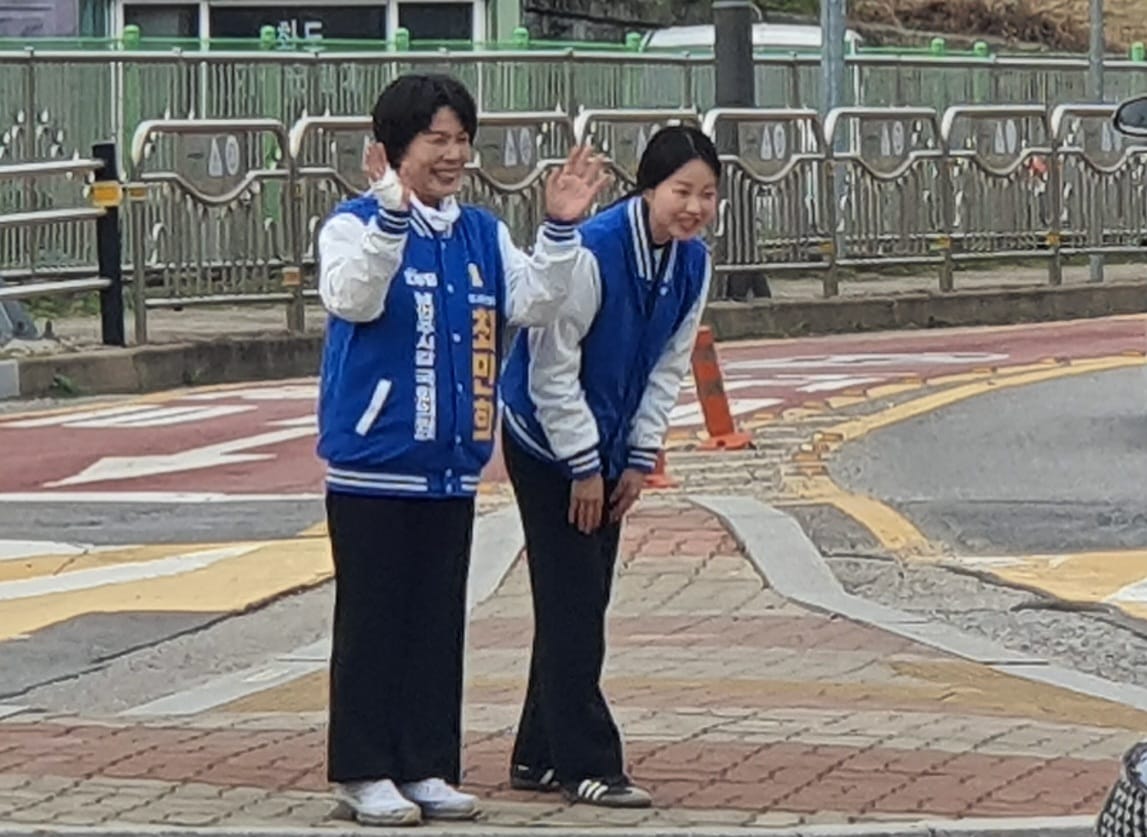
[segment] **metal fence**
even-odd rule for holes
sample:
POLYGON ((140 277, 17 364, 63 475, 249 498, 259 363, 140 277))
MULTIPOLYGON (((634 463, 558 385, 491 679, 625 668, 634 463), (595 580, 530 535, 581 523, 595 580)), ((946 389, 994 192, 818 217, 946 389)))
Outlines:
MULTIPOLYGON (((840 268, 894 263, 936 265, 939 289, 952 290, 956 263, 1005 256, 1044 260, 1052 283, 1061 281, 1062 260, 1068 254, 1139 252, 1147 224, 1142 185, 1146 148, 1126 146, 1110 127, 1111 107, 1067 104, 1051 111, 1030 107, 957 106, 942 112, 918 108, 846 108, 831 113, 823 123, 811 109, 714 110, 703 114, 680 110, 589 110, 572 119, 559 112, 484 113, 465 198, 488 205, 505 218, 519 241, 528 241, 541 218, 543 174, 563 156, 571 141, 592 141, 610 156, 617 178, 613 196, 630 185, 644 144, 656 129, 672 122, 695 121, 713 135, 724 122, 735 128, 739 153, 726 156, 721 221, 713 237, 719 275, 821 271, 825 296, 837 293, 840 268)), ((200 123, 203 145, 180 150, 149 145, 151 128, 138 132, 131 166, 138 183, 167 184, 157 193, 154 185, 132 206, 135 270, 153 277, 145 291, 137 284, 137 308, 273 294, 313 294, 314 243, 318 227, 336 200, 365 187, 359 168, 369 120, 324 117, 302 119, 291 128, 286 151, 253 145, 268 126, 243 121, 200 123), (239 236, 238 229, 251 231, 238 252, 224 235, 239 236), (175 175, 171 160, 194 159, 175 175), (274 287, 280 275, 287 275, 291 289, 274 287), (280 271, 282 265, 300 266, 301 273, 280 271), (193 253, 183 237, 200 243, 193 253)), ((169 131, 171 140, 187 142, 182 127, 169 131)), ((725 296, 725 283, 718 281, 714 294, 725 296)))
MULTIPOLYGON (((0 51, 0 160, 43 160, 85 153, 93 142, 115 140, 124 148, 141 122, 155 119, 266 118, 289 124, 307 115, 356 115, 367 113, 379 91, 399 73, 437 68, 454 74, 469 85, 483 111, 495 112, 635 108, 684 108, 706 110, 713 107, 714 67, 712 56, 573 50, 520 50, 411 52, 226 50, 0 51)), ((848 105, 868 107, 917 106, 942 110, 957 104, 1033 104, 1045 107, 1086 100, 1087 60, 1079 57, 1033 58, 988 55, 861 54, 848 56, 848 105)), ((757 107, 820 108, 820 70, 817 55, 760 54, 755 57, 757 107)), ((1107 61, 1105 82, 1112 101, 1147 87, 1147 61, 1107 61)))
MULTIPOLYGON (((812 109, 670 110, 586 110, 574 117, 557 110, 483 113, 464 198, 487 205, 505 218, 519 243, 528 242, 543 213, 543 177, 573 142, 591 140, 610 157, 617 179, 609 199, 630 185, 643 147, 655 130, 672 122, 692 121, 712 135, 724 130, 736 137, 737 153, 725 155, 721 214, 712 235, 717 273, 713 296, 727 298, 730 277, 767 275, 778 282, 795 272, 820 276, 825 297, 838 293, 843 269, 892 264, 933 265, 938 290, 954 289, 954 268, 963 261, 1007 257, 1043 262, 1051 284, 1061 283, 1063 259, 1073 254, 1143 253, 1147 235, 1147 148, 1122 139, 1111 127, 1112 106, 1066 104, 1055 107, 960 105, 946 109, 849 107, 831 112, 823 121, 812 109)), ((303 300, 315 296, 314 254, 317 229, 336 201, 365 187, 359 167, 370 124, 366 117, 306 117, 290 126, 268 119, 154 120, 141 124, 133 137, 127 171, 128 247, 138 342, 145 341, 148 308, 256 301, 284 302, 290 328, 302 328, 303 300)))
POLYGON ((12 303, 34 297, 100 291, 103 341, 110 345, 124 345, 124 315, 121 240, 118 211, 122 195, 113 144, 94 145, 91 158, 0 165, 0 248, 7 252, 24 254, 25 260, 8 260, 0 273, 0 328, 3 337, 31 336, 31 326, 12 303), (67 264, 71 255, 79 264, 67 264))

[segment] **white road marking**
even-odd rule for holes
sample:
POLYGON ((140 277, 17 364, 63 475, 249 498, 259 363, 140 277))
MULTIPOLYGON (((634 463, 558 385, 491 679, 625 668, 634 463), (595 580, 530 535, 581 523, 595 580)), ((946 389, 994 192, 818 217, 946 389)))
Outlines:
POLYGON ((148 413, 113 417, 109 419, 96 419, 80 422, 64 422, 63 427, 111 429, 126 429, 167 426, 178 424, 198 423, 225 416, 252 411, 258 408, 250 405, 222 405, 211 407, 174 407, 158 409, 148 413))
POLYGON ((1147 577, 1131 584, 1127 585, 1106 597, 1103 601, 1110 603, 1143 603, 1147 602, 1147 577))
POLYGON ((79 421, 102 417, 110 417, 147 411, 153 409, 152 405, 139 404, 105 408, 88 411, 58 414, 37 418, 33 418, 10 421, 0 423, 0 429, 7 428, 16 428, 20 429, 58 426, 71 421, 79 421))
POLYGON ((126 503, 155 504, 181 504, 312 501, 321 499, 324 495, 320 493, 249 494, 216 492, 165 492, 161 491, 143 492, 120 491, 86 492, 41 491, 0 493, 0 503, 126 503))
POLYGON ((759 358, 722 363, 723 371, 768 370, 798 368, 812 369, 830 367, 889 367, 894 366, 913 367, 921 365, 961 365, 998 364, 1008 359, 1009 355, 1005 354, 982 352, 927 352, 907 353, 877 353, 839 354, 774 358, 759 358))
POLYGON ((52 576, 24 579, 0 583, 0 601, 6 601, 62 593, 178 575, 205 568, 219 562, 245 554, 259 548, 262 544, 247 544, 184 554, 147 562, 124 564, 75 571, 52 576))
POLYGON ((270 426, 291 427, 309 427, 313 429, 317 429, 317 417, 314 415, 308 415, 289 419, 282 419, 269 422, 270 426))
POLYGON ((48 488, 87 483, 128 479, 216 467, 224 465, 273 459, 276 454, 264 453, 243 453, 239 451, 285 442, 311 435, 313 431, 311 427, 291 427, 173 453, 143 456, 114 456, 100 459, 76 475, 44 484, 48 488))
MULTIPOLYGON (((695 401, 687 404, 678 404, 671 410, 670 415, 669 425, 676 428, 703 425, 704 419, 700 403, 695 401)), ((782 404, 784 400, 776 398, 758 398, 754 399, 729 399, 730 414, 735 417, 782 404)))
MULTIPOLYGON (((761 388, 785 389, 805 393, 832 392, 874 384, 889 380, 893 376, 869 376, 865 377, 830 373, 801 375, 793 374, 782 374, 770 377, 756 378, 746 375, 727 376, 723 382, 726 393, 761 388)), ((683 386, 683 393, 693 397, 696 390, 695 384, 691 383, 687 386, 683 386)))
POLYGON ((13 421, 0 424, 0 428, 12 428, 21 429, 55 427, 91 429, 129 429, 201 422, 224 416, 251 411, 257 408, 249 405, 161 407, 150 405, 130 405, 97 410, 13 421))
POLYGON ((256 401, 315 400, 318 395, 318 386, 316 382, 311 384, 294 384, 219 391, 215 392, 199 393, 182 396, 186 400, 204 401, 234 399, 256 401))
POLYGON ((43 541, 13 540, 0 540, 0 562, 7 561, 13 561, 36 556, 76 556, 118 547, 96 547, 92 545, 84 544, 43 541))

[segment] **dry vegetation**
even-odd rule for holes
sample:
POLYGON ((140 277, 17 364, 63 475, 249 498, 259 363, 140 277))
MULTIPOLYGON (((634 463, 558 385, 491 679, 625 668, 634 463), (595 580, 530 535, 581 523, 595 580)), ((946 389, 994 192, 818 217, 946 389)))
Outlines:
MULTIPOLYGON (((1089 0, 853 0, 849 4, 849 16, 858 22, 905 30, 927 31, 975 37, 979 36, 1016 44, 1039 45, 1050 51, 1087 51, 1089 39, 1089 0)), ((1123 52, 1135 41, 1147 41, 1147 0, 1105 0, 1105 37, 1111 49, 1123 52)))

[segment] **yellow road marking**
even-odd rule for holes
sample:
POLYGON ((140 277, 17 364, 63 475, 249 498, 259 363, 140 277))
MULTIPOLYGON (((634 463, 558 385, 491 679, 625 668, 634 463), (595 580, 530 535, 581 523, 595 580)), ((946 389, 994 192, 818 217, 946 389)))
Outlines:
MULTIPOLYGON (((737 677, 697 679, 606 674, 605 685, 612 692, 627 692, 627 704, 641 706, 640 694, 677 692, 683 705, 689 705, 689 695, 723 695, 727 706, 752 706, 764 696, 773 701, 779 697, 806 698, 813 692, 819 699, 850 705, 879 703, 883 708, 904 708, 907 712, 927 705, 953 714, 1021 717, 1075 725, 1082 717, 1096 727, 1140 730, 1147 722, 1147 713, 1109 701, 997 672, 983 665, 961 660, 935 660, 896 658, 886 661, 886 671, 868 670, 869 679, 825 678, 794 679, 737 677)), ((214 710, 227 713, 321 712, 327 708, 328 674, 323 668, 289 681, 239 698, 214 710)), ((524 684, 520 677, 476 673, 466 678, 470 697, 479 702, 519 701, 524 684)))
POLYGON ((296 537, 303 538, 328 538, 327 522, 323 520, 299 532, 296 537))
MULTIPOLYGON (((160 612, 234 613, 249 609, 288 592, 322 583, 332 575, 332 567, 327 541, 316 536, 265 543, 242 555, 182 574, 0 602, 0 641, 27 634, 46 627, 91 613, 160 612)), ((222 545, 198 544, 195 549, 208 550, 222 545)), ((166 546, 165 553, 176 554, 177 547, 166 546)), ((243 546, 241 542, 222 546, 243 546)))
MULTIPOLYGON (((0 642, 91 613, 148 612, 240 612, 287 593, 323 582, 332 576, 326 522, 322 521, 299 532, 293 539, 264 542, 248 553, 178 575, 139 580, 0 602, 0 642)), ((218 544, 157 544, 124 546, 79 554, 41 554, 0 562, 0 583, 57 576, 119 564, 140 564, 179 555, 245 544, 241 541, 218 544)), ((244 382, 174 389, 140 395, 83 398, 83 402, 50 409, 0 414, 0 422, 83 412, 110 406, 165 403, 198 394, 260 388, 262 382, 244 382)), ((297 384, 311 379, 301 378, 273 382, 273 387, 297 384)))
MULTIPOLYGON (((1062 321, 1040 323, 1024 323, 996 326, 962 326, 945 328, 937 333, 937 337, 971 334, 979 335, 1020 331, 1062 330, 1064 325, 1062 321)), ((743 340, 721 341, 718 345, 718 349, 739 349, 759 347, 791 347, 793 338, 752 338, 743 340)), ((909 337, 917 337, 901 331, 889 331, 863 335, 863 342, 868 343, 897 342, 909 337)), ((812 338, 830 347, 835 343, 854 344, 860 336, 856 334, 837 334, 833 335, 818 335, 812 338)), ((1144 321, 1147 325, 1147 314, 1126 314, 1105 316, 1103 321, 1144 321)))
MULTIPOLYGON (((1143 356, 1121 355, 1078 360, 1062 365, 1034 364, 1011 368, 1005 367, 992 374, 902 403, 874 413, 845 421, 818 434, 822 442, 821 455, 835 450, 845 443, 855 441, 876 430, 932 412, 970 398, 992 392, 1077 375, 1146 365, 1147 361, 1143 356)), ((790 479, 784 493, 788 498, 808 502, 828 503, 846 512, 869 530, 883 547, 894 552, 906 552, 920 556, 936 555, 937 550, 909 520, 888 505, 871 497, 846 491, 826 475, 822 476, 790 479)), ((918 388, 918 383, 900 383, 869 390, 870 397, 895 394, 918 388)))
POLYGON ((747 418, 741 421, 741 430, 752 431, 758 429, 773 423, 776 421, 776 413, 772 411, 764 411, 766 412, 754 413, 747 418))
POLYGON ((211 549, 217 546, 209 544, 156 544, 152 545, 126 546, 78 554, 58 555, 47 554, 31 556, 0 562, 0 583, 39 577, 53 576, 65 573, 119 564, 141 563, 160 559, 170 556, 211 549))
POLYGON ((1145 365, 1147 361, 1142 357, 1115 356, 1075 361, 1069 365, 1029 369, 1013 374, 1003 369, 995 376, 924 396, 867 416, 858 417, 831 428, 827 431, 839 434, 844 442, 855 440, 875 430, 928 413, 964 400, 991 392, 1083 374, 1145 365))
POLYGON ((922 557, 936 554, 936 548, 918 528, 892 507, 868 495, 846 491, 826 475, 793 479, 796 501, 788 501, 787 505, 816 503, 832 505, 859 522, 872 533, 884 548, 899 553, 906 553, 922 557))
POLYGON ((872 396, 866 394, 858 396, 852 395, 828 396, 827 402, 831 410, 835 410, 842 409, 869 401, 872 396))
POLYGON ((1147 550, 1126 550, 1057 555, 1032 555, 981 563, 974 560, 966 562, 1008 583, 1038 589, 1064 601, 1080 603, 1110 603, 1133 616, 1147 617, 1147 561, 1147 550))

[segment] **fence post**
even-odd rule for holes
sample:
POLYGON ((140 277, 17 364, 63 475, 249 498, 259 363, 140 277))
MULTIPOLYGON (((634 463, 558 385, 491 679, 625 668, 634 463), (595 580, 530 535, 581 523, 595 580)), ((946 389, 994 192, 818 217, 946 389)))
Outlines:
POLYGON ((1059 286, 1063 284, 1062 225, 1063 201, 1062 163, 1063 159, 1061 138, 1054 134, 1050 137, 1051 144, 1046 193, 1048 197, 1048 231, 1046 237, 1049 253, 1048 273, 1050 286, 1059 286))
POLYGON ((94 175, 95 179, 91 187, 91 197, 93 204, 104 209, 104 214, 96 222, 97 254, 99 276, 110 281, 110 285, 100 290, 101 335, 104 346, 126 346, 124 312, 122 257, 122 236, 119 212, 123 194, 119 175, 116 143, 95 143, 92 147, 92 158, 104 164, 94 175))

